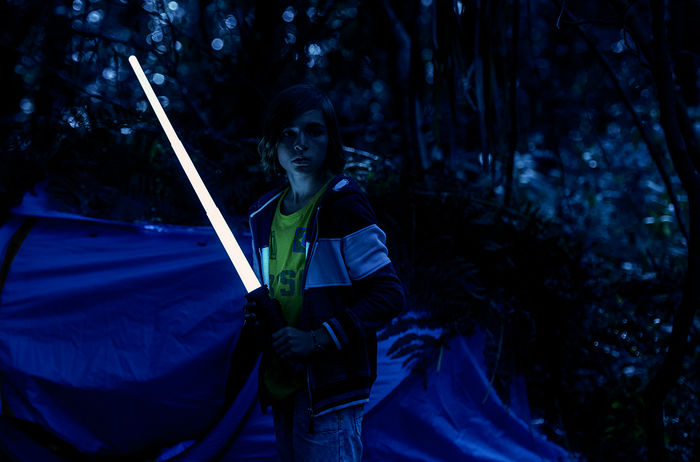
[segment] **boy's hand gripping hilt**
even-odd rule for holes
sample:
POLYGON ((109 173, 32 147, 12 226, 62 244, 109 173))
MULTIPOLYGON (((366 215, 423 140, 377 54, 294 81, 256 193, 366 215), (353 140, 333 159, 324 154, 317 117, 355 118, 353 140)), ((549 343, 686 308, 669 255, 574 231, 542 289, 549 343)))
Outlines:
POLYGON ((279 301, 275 299, 270 298, 268 289, 266 285, 263 285, 244 296, 248 302, 245 308, 255 315, 257 322, 259 322, 263 330, 268 336, 282 328, 287 326, 287 323, 282 312, 279 301))

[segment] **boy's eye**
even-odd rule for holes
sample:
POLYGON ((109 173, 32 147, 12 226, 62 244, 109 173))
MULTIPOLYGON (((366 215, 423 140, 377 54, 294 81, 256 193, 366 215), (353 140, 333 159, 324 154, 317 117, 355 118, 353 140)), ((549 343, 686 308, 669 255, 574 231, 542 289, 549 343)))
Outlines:
POLYGON ((282 131, 282 137, 284 138, 288 138, 294 136, 294 132, 292 130, 286 129, 282 131))
POLYGON ((323 135, 325 131, 323 127, 319 125, 312 125, 314 126, 309 126, 306 131, 310 135, 314 136, 318 136, 323 135))

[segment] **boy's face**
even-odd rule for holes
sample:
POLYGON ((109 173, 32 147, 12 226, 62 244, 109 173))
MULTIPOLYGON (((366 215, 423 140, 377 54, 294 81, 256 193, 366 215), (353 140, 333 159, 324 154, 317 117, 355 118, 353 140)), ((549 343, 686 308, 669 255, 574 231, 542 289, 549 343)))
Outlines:
POLYGON ((287 127, 283 128, 277 150, 278 160, 283 169, 289 174, 299 173, 314 174, 321 172, 324 166, 328 145, 328 133, 321 110, 313 109, 302 114, 289 123, 287 127))

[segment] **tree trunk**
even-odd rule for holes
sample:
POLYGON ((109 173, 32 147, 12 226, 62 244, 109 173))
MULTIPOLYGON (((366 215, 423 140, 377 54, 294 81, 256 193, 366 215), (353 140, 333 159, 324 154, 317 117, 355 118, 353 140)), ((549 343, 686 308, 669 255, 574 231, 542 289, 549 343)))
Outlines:
POLYGON ((402 130, 405 134, 402 146, 406 156, 402 169, 402 184, 412 184, 415 180, 418 170, 417 153, 413 151, 415 145, 412 141, 414 135, 412 131, 412 124, 413 102, 411 96, 410 80, 411 68, 411 52, 412 44, 411 37, 391 6, 389 0, 382 0, 382 7, 390 23, 391 30, 397 47, 396 62, 396 76, 399 90, 397 92, 399 101, 398 106, 400 113, 402 130))
POLYGON ((504 206, 509 206, 511 202, 512 198, 514 167, 514 159, 517 148, 518 136, 518 113, 517 96, 518 76, 517 72, 518 66, 519 32, 520 10, 520 0, 513 0, 513 7, 512 42, 512 51, 510 75, 510 89, 509 96, 510 118, 509 153, 506 162, 505 194, 504 201, 504 206))
POLYGON ((682 98, 677 92, 673 78, 671 61, 667 50, 665 17, 666 5, 664 0, 652 0, 652 28, 653 38, 651 50, 650 62, 658 96, 661 122, 666 138, 666 142, 675 168, 688 195, 690 222, 688 245, 688 267, 681 302, 676 310, 673 321, 673 328, 669 340, 669 347, 660 368, 644 389, 646 426, 649 461, 664 461, 666 457, 664 438, 663 409, 664 402, 670 390, 676 383, 682 371, 683 360, 688 350, 688 338, 697 307, 700 302, 700 235, 700 175, 692 158, 697 158, 697 153, 692 153, 688 150, 697 146, 697 141, 683 136, 694 137, 694 133, 682 130, 677 114, 682 98))
POLYGON ((414 44, 410 35, 395 12, 388 0, 382 0, 381 8, 388 18, 397 49, 396 64, 396 81, 398 85, 398 108, 401 120, 401 126, 404 136, 400 147, 404 152, 404 159, 401 167, 400 184, 401 197, 405 198, 408 205, 401 220, 408 231, 407 245, 408 249, 408 260, 406 282, 409 287, 413 287, 415 276, 415 267, 414 260, 416 253, 416 222, 416 216, 414 195, 416 183, 422 181, 423 173, 419 160, 419 152, 417 148, 416 135, 413 131, 416 113, 415 98, 412 85, 412 60, 414 53, 412 49, 414 44))
POLYGON ((485 16, 482 11, 481 0, 477 0, 476 5, 476 11, 474 37, 474 57, 475 79, 475 93, 479 118, 479 125, 481 153, 484 164, 487 165, 488 156, 490 152, 487 127, 486 122, 485 81, 483 56, 481 50, 481 32, 482 20, 485 16))

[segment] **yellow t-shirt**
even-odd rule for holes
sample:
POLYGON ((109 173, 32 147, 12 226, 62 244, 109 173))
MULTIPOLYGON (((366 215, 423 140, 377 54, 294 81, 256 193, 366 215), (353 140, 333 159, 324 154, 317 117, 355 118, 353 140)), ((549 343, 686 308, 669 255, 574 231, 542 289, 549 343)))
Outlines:
MULTIPOLYGON (((281 205, 289 189, 282 194, 278 202, 271 228, 269 247, 269 276, 271 297, 277 299, 280 303, 284 317, 290 326, 297 328, 302 305, 303 286, 301 287, 306 260, 307 246, 306 232, 317 203, 328 183, 326 183, 300 210, 288 215, 281 213, 281 205)), ((282 367, 278 358, 271 354, 263 373, 263 381, 273 400, 281 400, 299 390, 302 386, 304 378, 294 373, 288 368, 282 367)))

